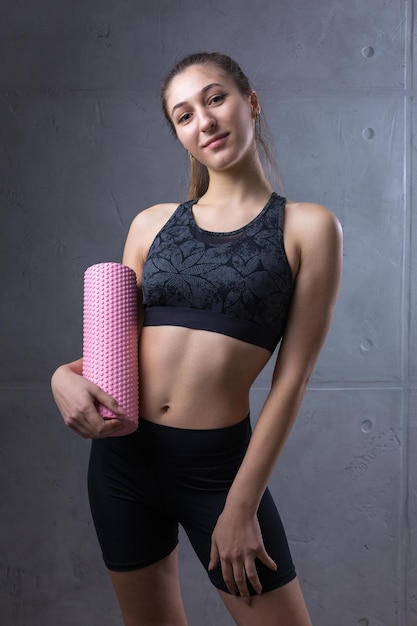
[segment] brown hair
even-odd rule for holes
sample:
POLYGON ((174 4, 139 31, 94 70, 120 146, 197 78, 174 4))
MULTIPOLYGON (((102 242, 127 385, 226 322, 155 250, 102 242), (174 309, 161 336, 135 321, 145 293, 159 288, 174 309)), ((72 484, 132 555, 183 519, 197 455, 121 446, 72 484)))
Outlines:
MULTIPOLYGON (((192 54, 184 58, 176 64, 162 82, 160 94, 164 113, 173 133, 176 137, 175 128, 167 109, 166 92, 173 78, 188 68, 195 65, 214 65, 221 72, 233 80, 235 84, 243 95, 250 95, 253 90, 248 79, 239 66, 231 57, 217 52, 210 53, 203 52, 192 54)), ((274 176, 281 187, 281 179, 270 132, 262 112, 255 122, 255 135, 256 145, 259 152, 262 164, 267 167, 269 177, 274 176)), ((209 174, 207 168, 195 158, 191 158, 191 177, 188 192, 188 200, 200 197, 207 191, 209 183, 209 174)))

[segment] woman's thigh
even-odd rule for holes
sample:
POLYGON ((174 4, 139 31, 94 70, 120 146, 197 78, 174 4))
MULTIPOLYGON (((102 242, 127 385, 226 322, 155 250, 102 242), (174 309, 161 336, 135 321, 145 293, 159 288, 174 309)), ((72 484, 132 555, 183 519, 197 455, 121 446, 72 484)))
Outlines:
POLYGON ((280 626, 313 626, 311 622, 298 579, 296 578, 287 584, 274 590, 258 596, 251 597, 251 602, 249 606, 240 598, 219 590, 218 591, 226 607, 238 626, 280 626))
POLYGON ((145 446, 146 442, 134 433, 124 437, 92 441, 88 477, 88 487, 91 510, 97 535, 102 551, 104 562, 109 570, 122 572, 137 571, 150 566, 162 560, 171 553, 178 543, 178 524, 174 517, 164 507, 160 497, 160 490, 157 472, 150 464, 145 446))
POLYGON ((170 555, 148 567, 138 570, 127 572, 121 572, 109 571, 111 579, 121 610, 125 626, 187 626, 188 622, 186 618, 181 595, 178 573, 178 552, 176 548, 170 555))

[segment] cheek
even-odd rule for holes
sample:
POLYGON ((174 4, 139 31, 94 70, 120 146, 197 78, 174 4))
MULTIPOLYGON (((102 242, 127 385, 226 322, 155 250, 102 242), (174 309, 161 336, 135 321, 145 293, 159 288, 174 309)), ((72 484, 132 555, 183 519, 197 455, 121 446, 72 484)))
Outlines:
POLYGON ((236 122, 239 126, 240 131, 247 135, 252 134, 254 129, 254 125, 252 116, 250 112, 245 108, 240 109, 234 118, 236 122))
POLYGON ((178 127, 176 130, 176 136, 178 140, 184 148, 189 149, 193 144, 193 135, 191 126, 186 126, 182 127, 178 127))
POLYGON ((247 114, 240 118, 239 123, 239 133, 245 145, 251 144, 255 137, 255 131, 254 126, 251 120, 249 120, 247 114))
POLYGON ((177 128, 176 132, 176 136, 177 140, 183 147, 187 149, 188 147, 188 145, 185 136, 184 138, 184 133, 180 130, 179 132, 177 128))

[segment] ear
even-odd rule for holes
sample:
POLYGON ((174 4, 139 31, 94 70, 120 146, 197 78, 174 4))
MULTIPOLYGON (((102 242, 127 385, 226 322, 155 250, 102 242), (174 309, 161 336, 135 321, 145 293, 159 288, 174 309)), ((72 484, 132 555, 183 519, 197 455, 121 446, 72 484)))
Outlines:
POLYGON ((252 115, 253 119, 255 120, 259 117, 261 109, 259 99, 255 91, 252 91, 250 95, 250 103, 252 115))

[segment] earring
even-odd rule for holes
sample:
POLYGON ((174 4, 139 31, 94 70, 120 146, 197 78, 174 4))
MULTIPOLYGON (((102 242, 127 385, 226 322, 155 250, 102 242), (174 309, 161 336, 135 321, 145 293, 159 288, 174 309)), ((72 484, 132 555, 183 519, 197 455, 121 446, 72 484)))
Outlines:
POLYGON ((188 151, 188 155, 190 159, 193 159, 194 158, 192 154, 190 154, 192 153, 188 151))

